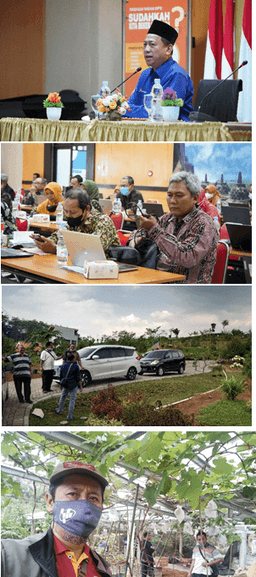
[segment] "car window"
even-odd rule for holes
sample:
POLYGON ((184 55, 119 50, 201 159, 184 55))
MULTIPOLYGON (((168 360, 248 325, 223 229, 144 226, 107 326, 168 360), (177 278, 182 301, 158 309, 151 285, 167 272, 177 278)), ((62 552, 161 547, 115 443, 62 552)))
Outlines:
POLYGON ((78 351, 80 358, 86 358, 93 352, 98 348, 96 347, 85 347, 78 351))
POLYGON ((170 352, 167 353, 165 357, 166 358, 172 358, 173 354, 171 350, 170 352))
POLYGON ((105 348, 97 350, 96 349, 95 353, 99 358, 100 359, 111 358, 111 349, 109 348, 105 348))
POLYGON ((177 351, 173 351, 173 358, 179 358, 179 352, 177 351))
POLYGON ((163 358, 166 352, 167 351, 161 350, 155 350, 157 351, 152 351, 150 355, 149 354, 150 358, 163 358))
POLYGON ((125 353, 125 356, 133 356, 134 352, 135 354, 135 349, 133 348, 126 348, 124 349, 125 353))
POLYGON ((110 349, 110 353, 113 358, 119 357, 123 357, 125 356, 125 352, 123 348, 122 347, 118 347, 116 348, 112 348, 110 349))

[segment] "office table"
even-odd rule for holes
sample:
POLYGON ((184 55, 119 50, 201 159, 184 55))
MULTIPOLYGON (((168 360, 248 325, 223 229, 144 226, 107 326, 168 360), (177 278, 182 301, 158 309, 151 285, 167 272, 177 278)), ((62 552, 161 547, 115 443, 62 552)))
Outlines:
POLYGON ((55 221, 42 223, 44 222, 42 222, 30 221, 30 226, 29 230, 34 230, 40 232, 40 231, 45 232, 49 232, 47 233, 51 234, 57 230, 62 226, 57 224, 56 223, 55 221))
MULTIPOLYGON (((44 284, 54 283, 75 284, 84 284, 88 285, 95 284, 99 285, 112 284, 118 285, 129 284, 158 284, 179 282, 184 280, 185 276, 183 275, 139 267, 138 270, 120 273, 118 279, 87 279, 81 274, 60 268, 57 264, 56 255, 48 254, 44 255, 33 255, 33 257, 1 259, 2 270, 14 273, 44 284)), ((70 266, 71 262, 69 259, 68 263, 70 266)))
POLYGON ((0 118, 0 141, 67 142, 90 142, 118 141, 122 142, 149 141, 163 142, 212 141, 250 141, 252 137, 251 123, 228 123, 216 122, 190 123, 179 121, 175 123, 152 123, 147 120, 125 120, 117 121, 93 120, 89 122, 77 121, 54 121, 42 119, 18 118, 0 118))

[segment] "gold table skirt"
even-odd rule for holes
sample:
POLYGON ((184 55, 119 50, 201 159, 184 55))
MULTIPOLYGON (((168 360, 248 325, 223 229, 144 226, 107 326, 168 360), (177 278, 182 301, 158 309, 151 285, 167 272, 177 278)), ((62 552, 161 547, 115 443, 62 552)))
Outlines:
POLYGON ((187 142, 218 141, 251 140, 251 130, 231 130, 229 126, 220 122, 188 123, 184 122, 170 123, 154 123, 138 120, 105 121, 93 120, 89 122, 77 121, 54 121, 42 119, 12 118, 1 118, 0 123, 0 141, 66 142, 131 142, 135 141, 142 142, 187 142))

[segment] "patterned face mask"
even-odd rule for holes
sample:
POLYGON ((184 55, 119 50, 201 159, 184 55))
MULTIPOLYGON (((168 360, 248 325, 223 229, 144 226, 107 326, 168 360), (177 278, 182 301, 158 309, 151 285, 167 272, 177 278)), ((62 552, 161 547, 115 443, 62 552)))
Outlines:
POLYGON ((99 507, 86 500, 79 500, 81 499, 73 501, 55 501, 53 509, 53 521, 68 532, 75 535, 86 537, 95 529, 101 517, 102 511, 99 507))

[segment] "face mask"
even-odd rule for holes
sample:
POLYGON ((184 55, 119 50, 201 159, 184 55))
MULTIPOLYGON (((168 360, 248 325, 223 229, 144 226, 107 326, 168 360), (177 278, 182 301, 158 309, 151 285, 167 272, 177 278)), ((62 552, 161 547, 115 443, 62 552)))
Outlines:
POLYGON ((215 194, 205 193, 205 195, 208 200, 212 198, 214 195, 215 194))
POLYGON ((49 350, 47 351, 52 351, 54 349, 51 347, 47 349, 49 350))
POLYGON ((48 212, 52 213, 55 212, 55 211, 57 207, 57 205, 47 205, 47 208, 48 212))
POLYGON ((81 225, 83 218, 83 214, 75 218, 69 217, 67 217, 67 219, 68 225, 72 228, 81 225))
POLYGON ((121 194, 125 196, 129 194, 129 192, 130 192, 128 187, 121 187, 121 191, 120 189, 121 194))
POLYGON ((53 509, 53 521, 55 522, 64 529, 71 534, 86 537, 95 529, 101 517, 102 511, 99 507, 86 500, 76 500, 74 501, 55 501, 53 509))
POLYGON ((249 193, 249 199, 252 200, 252 193, 249 193))

